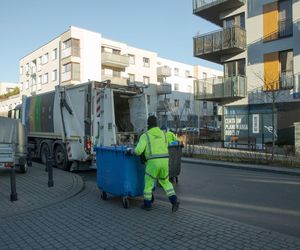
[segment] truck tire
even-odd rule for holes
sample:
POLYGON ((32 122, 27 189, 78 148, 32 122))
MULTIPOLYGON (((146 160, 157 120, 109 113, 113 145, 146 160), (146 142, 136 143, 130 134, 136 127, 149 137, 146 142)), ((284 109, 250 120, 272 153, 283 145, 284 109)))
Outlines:
POLYGON ((22 165, 18 165, 17 167, 17 171, 20 173, 26 173, 28 168, 27 161, 26 163, 22 165))
POLYGON ((43 143, 41 147, 40 153, 40 157, 41 161, 45 166, 47 162, 48 155, 50 151, 49 145, 47 143, 43 143))
POLYGON ((66 151, 64 146, 60 144, 58 144, 55 146, 54 153, 54 158, 55 164, 57 167, 58 168, 67 171, 69 171, 70 167, 70 165, 68 161, 66 151))

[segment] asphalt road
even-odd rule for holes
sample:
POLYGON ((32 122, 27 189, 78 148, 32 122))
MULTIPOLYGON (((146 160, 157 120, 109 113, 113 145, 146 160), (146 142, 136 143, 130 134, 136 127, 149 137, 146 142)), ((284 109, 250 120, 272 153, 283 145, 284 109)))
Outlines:
MULTIPOLYGON (((181 168, 181 172, 178 183, 174 185, 182 206, 188 209, 200 211, 252 225, 293 236, 300 238, 300 178, 296 176, 252 171, 210 166, 182 163, 181 168)), ((94 181, 96 177, 96 171, 78 172, 87 181, 94 181)), ((155 192, 155 199, 166 202, 169 202, 162 189, 159 186, 155 192)))
MULTIPOLYGON (((235 169, 219 167, 182 163, 178 184, 174 184, 182 206, 190 209, 199 210, 226 218, 290 235, 295 236, 300 238, 300 180, 299 176, 295 176, 235 169)), ((156 199, 166 200, 162 191, 158 189, 156 199)))

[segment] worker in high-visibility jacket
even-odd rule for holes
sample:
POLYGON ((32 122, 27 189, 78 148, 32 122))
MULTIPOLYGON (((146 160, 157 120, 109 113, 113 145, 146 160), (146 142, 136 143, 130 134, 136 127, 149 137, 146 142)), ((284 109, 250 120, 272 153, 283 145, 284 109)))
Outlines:
POLYGON ((169 180, 169 161, 168 146, 169 142, 165 134, 157 125, 157 120, 155 116, 149 116, 148 121, 148 128, 147 132, 143 133, 140 138, 138 143, 133 152, 137 155, 145 154, 146 162, 145 176, 144 197, 144 203, 142 208, 146 210, 150 210, 152 205, 152 193, 154 184, 157 178, 167 195, 172 205, 172 212, 176 212, 179 208, 179 204, 174 188, 172 184, 169 180))
POLYGON ((165 132, 167 139, 169 143, 179 142, 179 141, 175 133, 174 133, 170 130, 164 125, 162 127, 161 125, 161 130, 165 132))

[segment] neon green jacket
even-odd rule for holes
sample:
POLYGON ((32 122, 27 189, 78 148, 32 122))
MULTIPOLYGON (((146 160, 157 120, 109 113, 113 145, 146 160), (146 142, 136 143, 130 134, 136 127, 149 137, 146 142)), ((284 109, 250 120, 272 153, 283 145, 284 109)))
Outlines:
POLYGON ((178 139, 176 135, 172 132, 171 131, 167 131, 166 134, 166 136, 169 144, 170 143, 176 141, 178 141, 178 139))
POLYGON ((165 134, 160 128, 156 127, 155 127, 142 134, 137 145, 134 150, 136 155, 141 155, 145 150, 145 156, 147 160, 159 158, 168 158, 168 143, 169 143, 165 134))

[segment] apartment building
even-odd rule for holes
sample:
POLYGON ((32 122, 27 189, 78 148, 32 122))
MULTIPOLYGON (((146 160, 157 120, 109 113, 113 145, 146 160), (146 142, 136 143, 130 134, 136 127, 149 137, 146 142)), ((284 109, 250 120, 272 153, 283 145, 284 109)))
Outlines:
POLYGON ((194 56, 224 65, 224 73, 222 78, 213 78, 208 81, 198 80, 195 86, 195 98, 199 100, 215 101, 222 105, 224 114, 222 121, 224 130, 223 135, 225 146, 229 146, 233 137, 244 137, 255 141, 257 148, 262 148, 273 139, 273 135, 279 144, 295 145, 294 123, 300 121, 300 103, 299 94, 300 58, 299 54, 300 50, 299 42, 300 36, 299 24, 300 16, 300 2, 291 0, 199 0, 193 0, 193 14, 205 19, 219 26, 219 30, 199 35, 194 37, 194 56))
POLYGON ((4 82, 0 82, 0 116, 6 116, 8 115, 8 111, 14 108, 19 104, 20 104, 20 99, 19 95, 15 95, 4 98, 4 95, 10 92, 14 91, 15 88, 19 86, 18 85, 17 83, 4 82))
MULTIPOLYGON (((56 85, 62 85, 77 84, 91 80, 98 81, 110 80, 111 83, 125 86, 130 85, 141 87, 147 96, 147 100, 150 113, 154 113, 158 115, 160 123, 173 127, 175 122, 178 126, 198 126, 198 115, 194 109, 193 91, 194 71, 194 66, 174 61, 161 58, 154 52, 132 47, 124 43, 103 38, 101 34, 81 28, 70 26, 69 29, 60 35, 24 57, 20 61, 20 83, 22 95, 31 95, 38 94, 54 90, 56 85)), ((199 74, 201 74, 201 67, 197 65, 199 74)), ((205 68, 209 75, 211 69, 205 68)))

